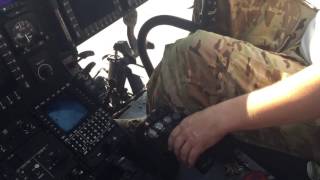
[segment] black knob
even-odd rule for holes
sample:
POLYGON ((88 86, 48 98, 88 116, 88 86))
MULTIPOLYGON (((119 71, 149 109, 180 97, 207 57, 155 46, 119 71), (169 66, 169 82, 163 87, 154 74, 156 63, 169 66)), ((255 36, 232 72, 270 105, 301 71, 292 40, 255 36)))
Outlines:
POLYGON ((48 64, 42 64, 38 67, 38 71, 37 74, 39 79, 42 80, 46 80, 52 76, 53 76, 54 73, 53 70, 52 66, 48 64))

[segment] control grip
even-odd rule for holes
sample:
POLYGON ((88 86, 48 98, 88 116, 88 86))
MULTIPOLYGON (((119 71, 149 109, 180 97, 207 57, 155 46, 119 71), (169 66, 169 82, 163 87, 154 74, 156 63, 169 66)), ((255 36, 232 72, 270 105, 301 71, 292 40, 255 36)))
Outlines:
MULTIPOLYGON (((140 138, 138 138, 143 140, 143 144, 147 144, 148 148, 148 152, 151 148, 155 154, 160 154, 170 156, 174 156, 173 152, 168 151, 168 139, 171 133, 174 129, 186 116, 185 114, 174 112, 167 108, 159 108, 159 109, 152 111, 148 116, 144 124, 139 130, 140 138)), ((217 161, 224 160, 232 153, 232 149, 234 149, 229 141, 223 140, 221 142, 210 148, 201 155, 197 161, 195 166, 200 172, 204 174, 209 171, 209 170, 217 161)), ((178 160, 174 157, 175 161, 178 160)))

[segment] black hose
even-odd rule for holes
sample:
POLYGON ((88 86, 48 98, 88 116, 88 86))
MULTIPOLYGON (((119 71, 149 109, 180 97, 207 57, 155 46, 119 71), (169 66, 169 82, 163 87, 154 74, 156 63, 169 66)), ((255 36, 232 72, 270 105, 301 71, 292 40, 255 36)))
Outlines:
POLYGON ((147 52, 146 46, 146 42, 147 36, 150 30, 157 26, 162 25, 168 25, 172 26, 192 32, 197 31, 195 30, 200 29, 200 25, 197 24, 191 21, 180 18, 174 16, 164 15, 160 15, 162 16, 157 16, 152 18, 145 23, 141 28, 138 37, 138 50, 143 66, 144 66, 149 77, 151 76, 154 70, 154 68, 151 62, 147 52))

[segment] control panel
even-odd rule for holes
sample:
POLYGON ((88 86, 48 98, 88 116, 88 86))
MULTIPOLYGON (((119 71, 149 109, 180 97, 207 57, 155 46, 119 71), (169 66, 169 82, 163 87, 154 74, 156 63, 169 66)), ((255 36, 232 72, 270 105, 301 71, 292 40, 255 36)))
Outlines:
POLYGON ((39 134, 32 142, 28 142, 28 146, 22 146, 19 150, 15 151, 5 158, 0 165, 1 172, 4 179, 30 180, 51 179, 60 179, 64 178, 63 175, 71 170, 75 163, 72 159, 71 152, 64 148, 58 141, 51 137, 45 134, 39 134), (44 141, 44 137, 46 137, 46 141, 44 141))
POLYGON ((41 3, 36 0, 24 1, 26 0, 7 0, 0 2, 0 72, 1 76, 0 81, 0 112, 5 111, 24 100, 23 95, 29 91, 33 91, 42 83, 51 81, 60 76, 56 71, 60 71, 61 67, 57 61, 59 55, 67 51, 71 51, 68 44, 64 39, 65 38, 57 19, 48 3, 41 3))
POLYGON ((29 117, 19 117, 11 115, 11 116, 3 114, 2 115, 3 119, 2 120, 0 131, 1 136, 0 137, 1 141, 0 146, 0 159, 2 159, 7 156, 13 151, 20 146, 25 143, 25 141, 31 138, 38 133, 40 129, 39 128, 33 120, 29 117))
POLYGON ((42 122, 45 125, 68 146, 82 155, 87 155, 104 137, 109 135, 111 131, 115 126, 110 114, 106 109, 97 107, 94 102, 79 89, 72 87, 70 83, 65 84, 67 85, 61 87, 42 102, 34 107, 34 111, 42 122))
POLYGON ((78 54, 74 42, 78 44, 109 25, 131 9, 140 5, 142 1, 104 1, 96 1, 32 0, 2 0, 0 4, 0 139, 0 180, 102 180, 106 179, 117 180, 142 179, 146 178, 153 179, 130 157, 126 151, 130 145, 123 130, 119 128, 113 119, 106 96, 106 89, 95 81, 89 74, 76 63, 78 54), (80 30, 75 26, 75 22, 79 25, 80 30), (76 36, 77 31, 82 36, 76 36), (71 17, 70 11, 75 15, 71 17))

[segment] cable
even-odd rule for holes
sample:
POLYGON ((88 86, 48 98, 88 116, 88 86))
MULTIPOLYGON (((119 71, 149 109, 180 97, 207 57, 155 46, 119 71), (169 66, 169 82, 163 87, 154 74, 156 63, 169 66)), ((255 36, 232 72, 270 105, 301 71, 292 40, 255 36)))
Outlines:
POLYGON ((157 16, 152 18, 145 23, 141 28, 138 37, 138 51, 142 62, 144 66, 149 77, 151 76, 154 70, 154 68, 152 64, 148 55, 146 46, 147 44, 147 36, 151 29, 152 29, 157 26, 162 25, 168 25, 172 26, 192 32, 197 31, 195 30, 200 29, 200 25, 197 24, 191 21, 180 18, 174 16, 164 15, 160 15, 162 16, 157 16))

